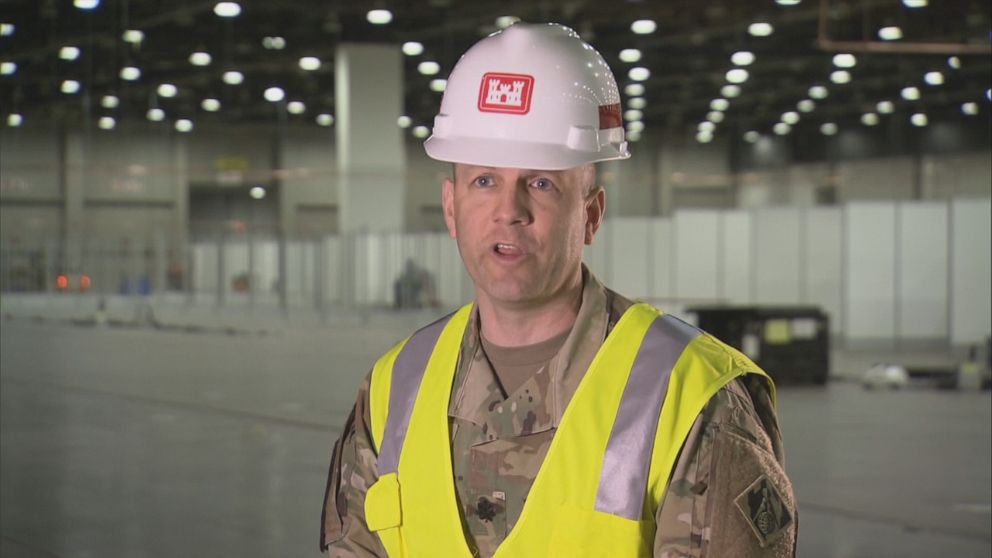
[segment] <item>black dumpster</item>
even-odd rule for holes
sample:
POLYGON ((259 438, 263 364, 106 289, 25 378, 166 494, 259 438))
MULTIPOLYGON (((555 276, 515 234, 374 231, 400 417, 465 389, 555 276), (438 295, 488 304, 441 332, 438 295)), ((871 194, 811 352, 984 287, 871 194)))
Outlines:
POLYGON ((697 326, 745 353, 768 373, 778 385, 795 384, 822 384, 827 381, 829 373, 829 318, 819 307, 807 306, 696 306, 687 309, 686 313, 695 315, 697 326))

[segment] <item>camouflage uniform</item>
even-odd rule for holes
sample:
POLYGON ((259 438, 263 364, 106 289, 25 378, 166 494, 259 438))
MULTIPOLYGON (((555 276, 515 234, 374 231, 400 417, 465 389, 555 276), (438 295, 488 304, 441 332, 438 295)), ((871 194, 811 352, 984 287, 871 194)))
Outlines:
MULTIPOLYGON (((604 339, 631 302, 607 289, 586 270, 582 305, 573 328, 555 358, 512 393, 505 393, 480 346, 477 312, 467 328, 449 405, 449 415, 455 483, 469 545, 476 556, 490 557, 514 525, 567 404, 604 339)), ((781 436, 764 380, 750 376, 732 381, 711 399, 695 422, 676 463, 663 505, 656 511, 657 531, 653 550, 656 557, 794 557, 798 517, 791 485, 784 472, 781 436)), ((377 537, 366 529, 363 496, 377 478, 369 415, 369 378, 365 378, 355 406, 334 449, 325 499, 321 543, 333 558, 387 556, 377 537)))

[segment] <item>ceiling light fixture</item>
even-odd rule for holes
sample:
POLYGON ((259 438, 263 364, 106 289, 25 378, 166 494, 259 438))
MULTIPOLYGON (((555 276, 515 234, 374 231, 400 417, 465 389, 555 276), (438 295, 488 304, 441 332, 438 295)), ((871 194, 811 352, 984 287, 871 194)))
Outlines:
POLYGON ((741 88, 737 85, 733 84, 728 84, 721 87, 721 95, 726 98, 735 98, 739 96, 741 92, 741 88))
POLYGON ((104 95, 101 100, 101 105, 103 108, 112 109, 119 107, 119 98, 114 95, 104 95))
POLYGON ((822 134, 829 136, 835 135, 838 131, 838 127, 836 123, 830 122, 826 122, 820 126, 820 130, 822 134))
POLYGON ((297 115, 303 114, 306 110, 305 103, 297 100, 298 101, 292 101, 287 104, 287 111, 292 114, 297 115))
POLYGON ((631 48, 626 49, 622 49, 619 54, 619 59, 624 62, 629 63, 633 63, 639 61, 643 55, 639 49, 631 48))
POLYGON ((879 114, 890 114, 894 112, 894 103, 888 100, 884 100, 877 103, 876 108, 879 114))
POLYGON ((879 122, 879 118, 877 114, 873 112, 866 112, 861 117, 861 121, 863 125, 868 126, 876 126, 879 122))
POLYGON ((791 126, 783 122, 778 122, 773 127, 773 132, 778 135, 784 135, 788 134, 791 130, 791 126))
POLYGON ((100 3, 100 0, 74 0, 73 4, 76 8, 84 10, 92 10, 98 7, 100 3))
POLYGON ((641 137, 641 132, 630 131, 626 134, 625 139, 631 142, 636 142, 640 141, 641 137))
POLYGON ((623 116, 625 121, 637 121, 642 120, 643 116, 643 112, 641 110, 633 109, 629 109, 624 112, 623 116))
POLYGON ((427 137, 431 133, 428 127, 420 125, 413 128, 412 132, 415 137, 422 139, 427 137))
POLYGON ((836 70, 831 73, 830 78, 831 82, 838 84, 848 84, 851 80, 851 75, 849 71, 843 70, 836 70))
POLYGON ((911 117, 911 123, 915 126, 920 127, 924 127, 928 125, 928 116, 924 113, 914 113, 911 117))
POLYGON ((403 115, 397 118, 397 124, 400 128, 404 129, 409 128, 412 124, 412 120, 409 116, 403 115))
POLYGON ((62 82, 60 88, 61 92, 67 94, 74 94, 80 90, 81 84, 76 80, 69 79, 62 82))
POLYGON ((641 19, 633 22, 630 27, 631 31, 636 34, 650 34, 656 31, 657 25, 655 21, 650 19, 641 19))
POLYGON ((186 133, 190 132, 193 128, 193 122, 188 119, 178 119, 175 123, 174 127, 177 131, 182 133, 186 133))
POLYGON ((774 28, 770 23, 764 22, 756 22, 750 24, 748 27, 748 33, 753 36, 758 37, 765 37, 770 35, 774 32, 774 28))
POLYGON ((163 110, 159 108, 152 108, 147 111, 146 116, 148 120, 157 122, 164 120, 165 114, 163 110))
POLYGON ((79 58, 80 54, 80 49, 75 46, 62 46, 59 51, 59 58, 63 60, 69 61, 73 61, 79 58))
POLYGON ((139 68, 132 66, 126 66, 121 69, 120 74, 121 79, 128 81, 134 81, 138 80, 141 76, 141 72, 139 68))
POLYGON ((781 121, 785 123, 790 125, 794 125, 799 122, 800 118, 799 114, 794 111, 787 111, 781 115, 781 121))
POLYGON ((326 127, 331 126, 334 122, 334 118, 331 114, 323 113, 322 114, 318 114, 315 120, 318 125, 326 127))
POLYGON ((227 1, 223 1, 217 3, 214 7, 214 12, 218 17, 230 18, 237 17, 241 12, 241 7, 237 2, 227 1))
POLYGON ((107 116, 103 116, 98 119, 98 128, 105 130, 112 130, 116 125, 116 121, 113 117, 107 116))
POLYGON ((157 89, 157 94, 161 97, 170 98, 176 96, 178 91, 177 87, 173 84, 168 83, 164 83, 159 85, 157 89))
POLYGON ((632 109, 636 109, 640 110, 646 108, 646 100, 642 97, 632 97, 628 99, 628 107, 632 109))
POLYGON ((210 54, 206 52, 202 51, 198 51, 192 53, 189 57, 189 61, 192 65, 199 66, 207 66, 212 62, 212 58, 210 54))
POLYGON ((920 8, 928 6, 928 0, 903 0, 904 5, 909 8, 920 8))
POLYGON ((430 89, 435 92, 444 92, 447 83, 447 79, 434 79, 430 81, 429 86, 430 89))
POLYGON ((903 99, 912 101, 920 99, 920 92, 918 88, 914 86, 910 86, 902 89, 900 94, 903 99))
POLYGON ((10 36, 14 34, 16 28, 14 24, 6 23, 0 23, 0 36, 10 36))
POLYGON ((404 54, 408 56, 415 56, 419 55, 424 52, 424 47, 422 43, 415 41, 408 41, 402 44, 401 50, 404 54))
POLYGON ((697 142, 702 143, 707 143, 712 142, 713 136, 711 132, 701 131, 696 134, 695 138, 697 142))
POLYGON ((966 115, 972 116, 978 114, 979 110, 978 104, 974 102, 966 102, 961 105, 961 112, 966 115))
POLYGON ((931 71, 926 73, 924 77, 924 81, 928 84, 934 86, 940 85, 944 83, 944 77, 942 73, 938 71, 931 71))
POLYGON ((367 11, 366 17, 368 22, 377 25, 384 25, 389 23, 393 20, 393 15, 389 10, 383 9, 375 9, 367 11))
POLYGON ((799 4, 801 0, 776 0, 776 3, 783 6, 794 6, 799 4))
POLYGON ((122 32, 122 40, 128 43, 135 44, 139 44, 144 40, 144 34, 141 30, 129 29, 122 32))
POLYGON ((440 66, 437 62, 433 61, 423 61, 418 64, 418 72, 424 75, 436 75, 440 70, 440 66))
POLYGON ((961 60, 958 56, 952 56, 947 59, 947 63, 950 68, 955 69, 960 69, 962 65, 961 60))
POLYGON ((639 67, 631 68, 628 72, 628 76, 631 80, 638 81, 645 81, 650 77, 651 73, 647 67, 639 67))
POLYGON ((273 102, 277 102, 282 101, 285 97, 285 93, 283 89, 277 86, 273 86, 268 88, 264 92, 264 98, 268 101, 273 102))
POLYGON ((707 120, 716 124, 723 122, 725 118, 725 114, 722 112, 714 110, 715 111, 709 111, 706 116, 707 120))
POLYGON ((258 186, 253 186, 249 191, 250 197, 256 200, 262 200, 266 195, 266 191, 264 187, 258 186))
POLYGON ((645 91, 644 85, 637 83, 626 85, 624 91, 629 96, 640 96, 644 95, 645 91))
POLYGON ((204 111, 211 112, 216 112, 220 110, 221 104, 219 100, 214 98, 205 98, 201 103, 201 107, 204 111))
POLYGON ((887 26, 879 29, 878 33, 878 37, 883 40, 888 41, 893 41, 897 40, 902 39, 903 35, 901 28, 897 26, 887 26))
POLYGON ((225 83, 231 85, 238 85, 244 82, 244 75, 239 71, 234 70, 224 71, 222 79, 225 83))
POLYGON ((744 135, 744 139, 749 143, 756 143, 760 139, 760 135, 757 131, 749 130, 744 135))
POLYGON ((716 129, 716 125, 713 121, 706 120, 701 122, 697 125, 697 131, 707 131, 711 132, 716 129))
POLYGON ((5 61, 0 63, 0 75, 12 75, 16 72, 17 68, 17 64, 14 62, 5 61))
POLYGON ((12 113, 8 115, 6 122, 8 126, 13 127, 18 127, 22 125, 23 121, 23 116, 18 113, 12 113))
POLYGON ((729 107, 729 101, 724 98, 718 98, 711 100, 709 107, 715 111, 726 111, 729 107))
POLYGON ((738 66, 745 66, 749 65, 753 63, 755 59, 753 52, 747 51, 737 51, 732 54, 731 59, 732 63, 738 66))
POLYGON ((281 50, 285 48, 286 42, 284 38, 280 36, 267 36, 262 38, 262 44, 265 49, 272 50, 281 50))
POLYGON ((850 68, 855 66, 857 62, 856 58, 853 54, 847 53, 840 53, 835 55, 834 55, 832 60, 834 65, 840 68, 850 68))
POLYGON ((515 16, 508 15, 496 17, 495 24, 499 29, 504 29, 509 27, 520 20, 520 18, 515 16))
POLYGON ((320 59, 314 56, 304 56, 299 59, 298 64, 301 69, 305 71, 316 71, 321 67, 322 63, 320 59))
POLYGON ((728 71, 725 76, 727 81, 734 84, 738 84, 746 82, 749 77, 749 74, 747 70, 740 68, 736 68, 728 71))
POLYGON ((643 131, 645 127, 643 121, 634 121, 628 122, 626 128, 628 132, 635 133, 639 133, 643 131))
POLYGON ((803 99, 797 103, 797 109, 801 112, 805 113, 809 113, 814 110, 816 105, 814 101, 810 99, 803 99))
POLYGON ((827 88, 821 85, 815 85, 810 87, 808 91, 809 96, 815 99, 821 100, 827 98, 829 94, 829 92, 827 88))

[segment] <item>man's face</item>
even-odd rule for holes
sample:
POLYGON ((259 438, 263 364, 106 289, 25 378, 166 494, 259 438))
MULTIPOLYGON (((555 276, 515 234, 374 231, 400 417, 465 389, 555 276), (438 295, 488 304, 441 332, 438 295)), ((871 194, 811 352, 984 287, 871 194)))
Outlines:
POLYGON ((591 164, 563 171, 540 171, 521 169, 483 167, 455 164, 454 180, 445 180, 442 196, 444 215, 450 235, 456 239, 464 263, 476 286, 477 297, 486 298, 493 304, 509 307, 534 307, 550 301, 581 280, 582 245, 590 244, 601 222, 605 203, 603 188, 594 187, 595 169, 591 164))

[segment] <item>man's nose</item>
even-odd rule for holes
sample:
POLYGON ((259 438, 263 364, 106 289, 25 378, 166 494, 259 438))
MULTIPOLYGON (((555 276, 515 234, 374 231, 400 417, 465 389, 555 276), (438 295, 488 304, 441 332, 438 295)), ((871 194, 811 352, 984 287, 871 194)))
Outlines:
POLYGON ((529 198, 526 184, 515 183, 502 189, 497 193, 496 209, 494 215, 494 220, 499 223, 504 224, 529 224, 532 220, 529 204, 529 198))

